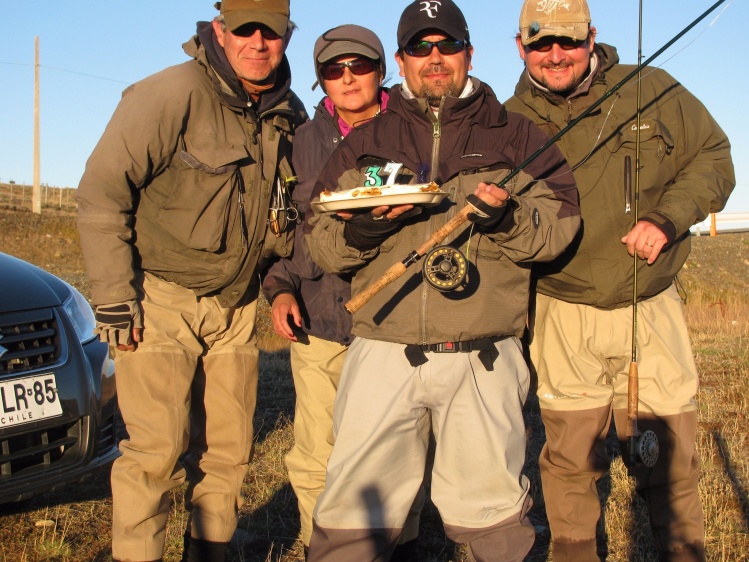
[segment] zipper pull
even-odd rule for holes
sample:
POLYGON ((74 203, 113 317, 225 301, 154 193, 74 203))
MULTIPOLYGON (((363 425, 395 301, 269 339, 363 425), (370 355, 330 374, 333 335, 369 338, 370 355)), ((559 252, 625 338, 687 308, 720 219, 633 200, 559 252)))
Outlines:
POLYGON ((631 167, 631 156, 625 156, 624 163, 624 188, 625 210, 625 215, 630 215, 631 213, 632 196, 631 175, 632 172, 631 167))
POLYGON ((245 188, 243 178, 240 170, 237 170, 238 196, 238 201, 240 220, 241 242, 244 249, 248 246, 247 227, 245 212, 244 200, 245 188))

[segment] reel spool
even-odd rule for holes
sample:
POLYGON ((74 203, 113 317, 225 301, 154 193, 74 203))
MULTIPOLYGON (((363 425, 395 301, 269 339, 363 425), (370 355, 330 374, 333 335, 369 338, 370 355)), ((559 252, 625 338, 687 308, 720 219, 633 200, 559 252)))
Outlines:
POLYGON ((656 464, 659 454, 659 443, 656 435, 652 430, 648 430, 636 436, 629 437, 629 442, 628 444, 630 464, 629 469, 631 474, 636 464, 641 464, 648 468, 652 468, 656 464))
POLYGON ((426 255, 424 260, 422 269, 424 278, 430 286, 440 291, 449 291, 453 290, 462 284, 467 274, 468 265, 466 257, 457 249, 447 246, 438 246, 429 251, 426 255))
POLYGON ((656 434, 651 430, 645 430, 640 436, 636 438, 636 454, 637 458, 642 464, 648 468, 652 468, 656 464, 659 454, 659 443, 656 434))

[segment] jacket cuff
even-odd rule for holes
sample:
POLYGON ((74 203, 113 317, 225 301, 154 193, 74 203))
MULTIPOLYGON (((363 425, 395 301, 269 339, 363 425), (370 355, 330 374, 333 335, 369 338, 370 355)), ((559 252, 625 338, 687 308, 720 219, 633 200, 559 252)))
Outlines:
POLYGON ((287 289, 281 289, 274 293, 270 299, 268 299, 270 304, 272 305, 273 301, 279 296, 283 294, 291 294, 295 296, 296 295, 295 291, 287 289))
POLYGON ((667 245, 671 245, 676 238, 676 226, 669 218, 657 212, 652 212, 647 215, 640 218, 640 220, 651 223, 660 229, 664 233, 667 238, 667 245))
POLYGON ((296 294, 296 288, 285 279, 275 276, 267 276, 263 281, 262 289, 267 301, 271 303, 279 294, 284 293, 296 294))

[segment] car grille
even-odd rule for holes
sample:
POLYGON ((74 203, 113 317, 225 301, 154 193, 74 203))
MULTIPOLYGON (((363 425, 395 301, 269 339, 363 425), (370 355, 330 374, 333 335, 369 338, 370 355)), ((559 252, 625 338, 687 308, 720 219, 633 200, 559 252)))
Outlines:
POLYGON ((43 309, 0 315, 0 375, 14 373, 18 373, 54 364, 59 359, 60 351, 57 321, 52 309, 43 309))
POLYGON ((108 417, 102 419, 102 423, 99 429, 97 444, 97 449, 99 452, 106 451, 117 445, 117 415, 115 415, 108 417))
POLYGON ((33 471, 38 468, 53 466, 63 466, 80 460, 78 453, 80 446, 84 441, 82 437, 88 431, 86 417, 66 423, 51 428, 27 432, 4 439, 0 439, 0 479, 33 471))

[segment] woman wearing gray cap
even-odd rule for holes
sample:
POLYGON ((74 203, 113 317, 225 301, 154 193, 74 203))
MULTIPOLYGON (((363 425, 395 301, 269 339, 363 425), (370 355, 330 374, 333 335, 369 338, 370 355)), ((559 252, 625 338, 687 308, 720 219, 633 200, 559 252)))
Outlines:
MULTIPOLYGON (((306 551, 312 532, 312 512, 318 497, 324 488, 327 461, 333 444, 332 425, 333 406, 344 357, 351 340, 351 316, 343 306, 350 298, 350 279, 325 273, 314 263, 309 255, 302 230, 305 215, 310 212, 309 199, 319 173, 337 146, 351 130, 367 123, 387 108, 388 92, 382 86, 386 69, 384 50, 378 37, 371 31, 357 25, 343 25, 324 32, 314 44, 314 61, 317 79, 313 89, 319 84, 326 95, 318 105, 313 120, 301 127, 294 140, 293 166, 299 180, 292 197, 300 215, 296 231, 295 250, 292 258, 280 260, 269 269, 263 283, 263 290, 272 307, 272 321, 277 334, 291 341, 291 363, 297 397, 294 427, 295 444, 286 458, 290 481, 297 496, 301 519, 301 535, 306 551)), ((418 510, 411 530, 404 531, 400 552, 404 561, 414 549, 418 526, 418 510)))

